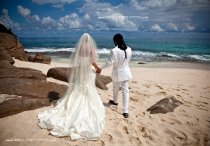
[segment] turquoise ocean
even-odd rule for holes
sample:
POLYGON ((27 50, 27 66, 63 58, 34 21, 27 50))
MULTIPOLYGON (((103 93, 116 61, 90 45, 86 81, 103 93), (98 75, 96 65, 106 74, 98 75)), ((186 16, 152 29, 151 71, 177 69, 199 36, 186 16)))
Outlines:
MULTIPOLYGON (((170 33, 166 34, 150 33, 151 34, 144 35, 138 34, 140 35, 134 34, 124 35, 125 43, 126 41, 127 46, 131 47, 133 52, 131 61, 152 62, 189 62, 210 64, 210 34, 200 33, 170 33)), ((26 51, 33 54, 40 52, 46 55, 50 55, 54 61, 67 61, 70 55, 75 49, 75 45, 80 36, 74 37, 38 37, 24 38, 20 38, 20 41, 23 45, 26 51)), ((111 35, 92 35, 95 40, 98 47, 97 51, 99 55, 99 59, 102 61, 106 60, 111 50, 114 46, 111 35)))

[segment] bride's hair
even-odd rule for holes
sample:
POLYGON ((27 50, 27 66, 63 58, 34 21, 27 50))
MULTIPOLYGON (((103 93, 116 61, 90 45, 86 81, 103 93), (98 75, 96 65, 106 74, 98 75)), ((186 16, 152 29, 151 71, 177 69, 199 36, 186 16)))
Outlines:
POLYGON ((125 52, 125 58, 127 58, 127 56, 126 51, 127 47, 125 43, 122 35, 120 34, 115 34, 113 38, 113 40, 118 47, 119 48, 125 52))

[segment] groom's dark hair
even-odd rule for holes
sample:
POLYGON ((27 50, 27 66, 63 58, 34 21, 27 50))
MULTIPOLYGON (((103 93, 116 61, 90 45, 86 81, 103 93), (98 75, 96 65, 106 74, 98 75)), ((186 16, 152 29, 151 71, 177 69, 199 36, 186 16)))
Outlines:
POLYGON ((119 48, 125 52, 125 58, 127 58, 127 56, 126 51, 127 47, 123 39, 123 36, 122 35, 118 33, 119 34, 115 34, 113 38, 113 40, 115 43, 116 45, 117 43, 118 48, 119 48))

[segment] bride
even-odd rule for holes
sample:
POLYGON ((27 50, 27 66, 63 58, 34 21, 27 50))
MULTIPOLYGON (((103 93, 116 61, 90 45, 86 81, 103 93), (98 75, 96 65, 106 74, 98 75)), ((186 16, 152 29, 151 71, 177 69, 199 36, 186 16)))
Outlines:
POLYGON ((96 65, 95 60, 97 55, 96 51, 97 47, 94 40, 88 33, 84 33, 81 37, 76 45, 76 51, 71 55, 70 60, 71 70, 68 71, 69 77, 69 83, 68 88, 66 92, 63 97, 59 99, 56 106, 38 114, 39 126, 42 128, 50 129, 51 134, 57 137, 70 136, 71 140, 76 140, 82 138, 93 140, 97 140, 100 136, 102 132, 104 126, 105 120, 105 112, 104 107, 96 88, 95 83, 95 79, 96 75, 90 66, 94 66, 96 72, 101 72, 100 68, 96 65))

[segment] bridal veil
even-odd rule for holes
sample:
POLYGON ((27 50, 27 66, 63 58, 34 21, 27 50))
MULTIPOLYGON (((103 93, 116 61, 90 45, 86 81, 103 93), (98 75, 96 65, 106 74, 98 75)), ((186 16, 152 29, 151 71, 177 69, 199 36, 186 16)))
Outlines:
POLYGON ((56 106, 38 114, 39 126, 42 128, 51 129, 50 133, 55 136, 59 137, 66 136, 70 136, 72 140, 83 138, 92 140, 96 140, 100 137, 103 130, 105 118, 105 112, 103 104, 95 85, 95 79, 96 75, 93 71, 91 67, 91 63, 97 59, 97 55, 96 51, 97 47, 95 41, 89 34, 85 33, 81 37, 75 47, 75 52, 72 53, 70 57, 70 68, 68 71, 68 80, 69 84, 66 92, 63 97, 59 99, 56 106))

